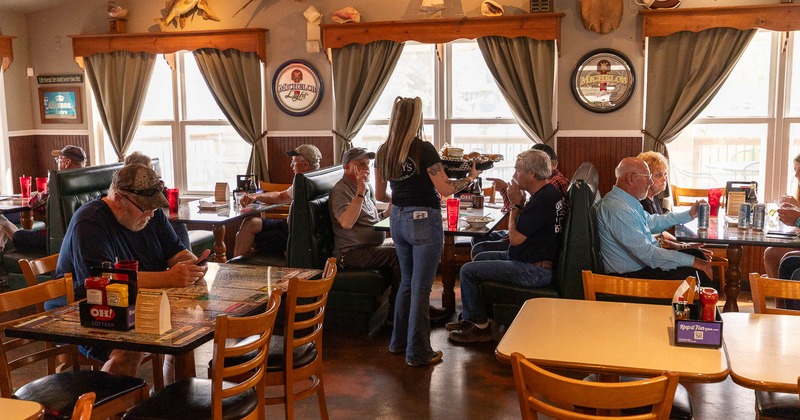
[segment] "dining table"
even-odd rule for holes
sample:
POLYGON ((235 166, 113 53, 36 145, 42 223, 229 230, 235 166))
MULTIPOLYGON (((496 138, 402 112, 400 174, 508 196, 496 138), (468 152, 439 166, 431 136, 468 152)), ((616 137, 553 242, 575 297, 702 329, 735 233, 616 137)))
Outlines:
POLYGON ((291 268, 241 264, 208 263, 208 270, 203 279, 188 287, 165 289, 170 307, 171 328, 163 334, 145 334, 132 329, 125 331, 85 327, 80 324, 79 301, 52 310, 20 319, 5 329, 6 336, 69 344, 105 346, 111 348, 154 353, 175 355, 175 379, 196 376, 194 354, 193 350, 213 338, 216 317, 221 314, 232 316, 247 316, 264 310, 269 299, 270 293, 278 288, 285 290, 290 278, 313 279, 322 274, 320 269, 291 268))
POLYGON ((7 196, 0 196, 0 214, 15 213, 20 213, 20 223, 23 229, 32 229, 34 221, 33 210, 28 205, 28 198, 23 198, 18 194, 7 196))
POLYGON ((34 401, 30 401, 13 398, 0 398, 0 417, 7 420, 36 420, 44 418, 45 410, 43 406, 39 403, 34 401))
POLYGON ((177 213, 169 212, 169 221, 188 223, 204 226, 208 226, 213 233, 215 241, 214 250, 216 257, 216 262, 227 262, 227 247, 225 243, 226 231, 226 223, 258 216, 263 212, 268 212, 274 209, 284 208, 282 204, 268 205, 256 203, 246 206, 239 206, 231 200, 223 202, 215 202, 213 198, 207 198, 180 203, 177 213))
POLYGON ((721 207, 718 215, 709 217, 709 225, 707 229, 698 229, 697 219, 685 224, 675 226, 675 236, 679 241, 727 245, 727 251, 728 266, 725 273, 726 281, 724 292, 726 297, 723 312, 739 311, 738 300, 741 290, 741 281, 748 278, 742 275, 740 266, 742 255, 743 247, 748 246, 782 247, 789 248, 800 248, 800 238, 795 227, 786 225, 775 219, 765 216, 764 229, 755 229, 751 227, 739 228, 737 218, 725 215, 721 207))
POLYGON ((790 393, 797 394, 800 369, 800 316, 777 314, 761 314, 730 312, 721 314, 723 321, 723 339, 730 369, 730 376, 735 383, 744 387, 757 390, 790 393))
MULTIPOLYGON (((442 213, 444 237, 444 244, 441 257, 441 276, 443 289, 442 294, 442 306, 448 314, 454 313, 456 308, 455 289, 456 270, 455 264, 456 252, 455 237, 459 236, 468 237, 479 237, 484 236, 493 231, 507 216, 507 212, 502 212, 502 204, 491 204, 487 203, 481 208, 475 208, 471 206, 466 206, 460 209, 458 225, 452 229, 448 226, 446 210, 442 208, 442 213), (463 220, 469 216, 488 217, 491 221, 480 227, 473 226, 463 220)), ((390 218, 386 218, 374 225, 375 230, 390 231, 390 218)))
POLYGON ((665 371, 676 371, 682 381, 701 382, 721 382, 728 376, 729 368, 723 348, 707 348, 678 346, 674 344, 674 323, 672 306, 662 305, 551 298, 535 298, 526 301, 497 346, 494 354, 499 360, 510 363, 512 353, 518 352, 534 363, 546 368, 560 368, 601 374, 652 377, 660 375, 665 371))

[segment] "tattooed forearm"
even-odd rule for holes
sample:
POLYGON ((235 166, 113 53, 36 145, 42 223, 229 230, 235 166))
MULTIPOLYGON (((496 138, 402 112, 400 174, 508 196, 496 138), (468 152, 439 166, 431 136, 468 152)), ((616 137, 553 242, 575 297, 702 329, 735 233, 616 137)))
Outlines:
POLYGON ((456 192, 460 191, 467 187, 472 181, 468 178, 460 178, 462 179, 452 180, 448 180, 448 183, 453 189, 456 192))
POLYGON ((440 163, 436 163, 428 168, 428 172, 431 176, 436 177, 439 173, 443 171, 443 165, 440 163))

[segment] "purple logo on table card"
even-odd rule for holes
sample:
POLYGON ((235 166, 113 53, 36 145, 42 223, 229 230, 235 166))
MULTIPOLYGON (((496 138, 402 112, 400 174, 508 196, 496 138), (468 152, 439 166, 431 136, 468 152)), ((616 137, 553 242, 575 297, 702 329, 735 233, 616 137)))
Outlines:
POLYGON ((692 321, 678 321, 676 324, 676 343, 681 344, 692 344, 714 346, 718 347, 721 343, 721 336, 722 324, 714 322, 692 321))

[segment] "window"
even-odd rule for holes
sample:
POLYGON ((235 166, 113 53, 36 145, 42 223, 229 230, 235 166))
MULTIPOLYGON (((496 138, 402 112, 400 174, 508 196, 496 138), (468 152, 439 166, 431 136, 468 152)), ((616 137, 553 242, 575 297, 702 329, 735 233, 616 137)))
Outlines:
POLYGON ((444 60, 438 60, 436 45, 407 42, 397 66, 386 88, 354 143, 374 151, 385 141, 388 130, 388 120, 394 100, 397 96, 410 97, 418 96, 423 100, 425 122, 424 131, 427 138, 439 149, 446 143, 465 149, 465 153, 476 151, 487 154, 502 154, 505 158, 482 176, 509 180, 513 173, 516 154, 528 149, 532 144, 517 123, 486 65, 476 41, 459 41, 443 45, 444 60))
POLYGON ((695 121, 684 130, 678 138, 668 145, 671 170, 671 181, 677 185, 702 188, 724 186, 727 181, 758 181, 760 201, 772 201, 784 194, 796 195, 798 186, 792 168, 792 160, 800 151, 800 76, 800 40, 797 32, 787 34, 762 30, 755 35, 728 79, 712 102, 695 121))
MULTIPOLYGON (((129 152, 138 151, 160 160, 161 173, 166 185, 181 188, 181 194, 213 194, 216 182, 229 182, 232 186, 237 174, 245 174, 252 147, 235 132, 214 100, 190 52, 183 51, 176 53, 176 69, 174 73, 163 58, 157 59, 138 129, 129 152)), ((104 155, 107 162, 116 162, 116 157, 107 137, 104 140, 104 155)))

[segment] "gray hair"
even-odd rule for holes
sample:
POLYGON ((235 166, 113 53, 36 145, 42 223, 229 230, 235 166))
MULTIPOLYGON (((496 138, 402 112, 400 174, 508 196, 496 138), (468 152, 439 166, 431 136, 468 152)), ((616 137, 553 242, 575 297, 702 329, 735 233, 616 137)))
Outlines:
POLYGON ((527 150, 517 155, 517 160, 521 165, 521 169, 527 172, 532 172, 536 180, 546 180, 552 177, 552 166, 550 158, 544 151, 531 149, 532 150, 527 150))
POLYGON ((148 156, 139 151, 134 151, 125 157, 124 161, 124 165, 128 165, 134 163, 138 163, 150 167, 152 166, 152 159, 148 156))

